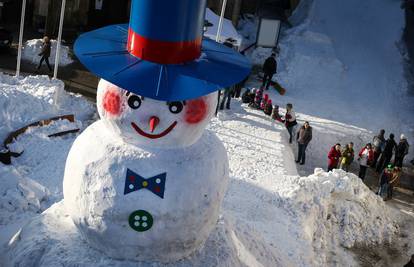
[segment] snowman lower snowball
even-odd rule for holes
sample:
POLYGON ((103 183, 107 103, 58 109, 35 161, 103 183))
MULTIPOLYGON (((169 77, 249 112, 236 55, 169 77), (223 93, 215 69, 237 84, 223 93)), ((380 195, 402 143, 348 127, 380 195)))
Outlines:
POLYGON ((218 219, 220 206, 228 183, 228 163, 226 151, 220 140, 212 133, 204 128, 214 114, 217 103, 217 92, 193 100, 169 102, 155 100, 139 96, 122 89, 102 79, 98 88, 97 106, 101 119, 90 126, 76 139, 69 153, 66 164, 63 188, 66 209, 87 242, 93 247, 100 250, 112 258, 169 262, 184 258, 200 247, 204 243, 215 226, 218 219))
POLYGON ((113 258, 120 259, 171 262, 188 256, 203 245, 218 221, 220 207, 228 184, 228 161, 226 151, 220 140, 212 133, 205 130, 217 107, 219 89, 231 86, 245 78, 251 69, 247 59, 232 49, 202 37, 206 5, 206 0, 132 0, 130 25, 112 25, 81 35, 75 43, 75 53, 87 68, 102 78, 98 86, 97 105, 101 120, 88 127, 75 141, 67 159, 63 184, 64 202, 68 213, 88 244, 113 258))

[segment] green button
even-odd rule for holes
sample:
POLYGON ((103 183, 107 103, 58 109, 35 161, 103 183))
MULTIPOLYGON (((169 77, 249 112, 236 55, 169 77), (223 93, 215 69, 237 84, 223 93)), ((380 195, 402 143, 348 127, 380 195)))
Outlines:
POLYGON ((137 210, 130 214, 129 219, 129 223, 130 227, 136 231, 141 232, 147 231, 148 230, 152 227, 153 223, 153 218, 151 214, 144 210, 137 210))

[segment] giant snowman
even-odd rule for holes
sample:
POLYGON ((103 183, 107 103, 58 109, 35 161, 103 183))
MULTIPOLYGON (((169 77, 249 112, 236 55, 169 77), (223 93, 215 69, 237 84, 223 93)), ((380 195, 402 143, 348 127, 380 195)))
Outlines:
POLYGON ((222 144, 214 134, 205 130, 207 124, 215 113, 219 88, 227 87, 244 78, 249 70, 249 65, 243 57, 234 51, 210 40, 202 40, 206 0, 133 0, 130 24, 110 26, 81 35, 74 46, 76 54, 86 67, 102 78, 99 83, 97 94, 97 107, 101 119, 90 126, 77 138, 67 158, 63 185, 65 209, 88 244, 113 258, 122 259, 169 262, 187 257, 203 244, 217 223, 220 207, 228 182, 228 162, 226 152, 222 144))

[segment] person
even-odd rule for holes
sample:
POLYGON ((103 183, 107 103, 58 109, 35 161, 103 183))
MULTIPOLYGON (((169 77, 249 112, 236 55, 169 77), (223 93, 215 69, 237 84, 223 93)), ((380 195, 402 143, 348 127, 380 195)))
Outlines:
POLYGON ((400 181, 401 173, 401 168, 397 166, 395 166, 393 170, 389 184, 388 191, 388 196, 387 194, 388 199, 392 199, 393 195, 393 190, 396 185, 397 187, 400 181))
POLYGON ((280 122, 283 122, 283 120, 280 114, 279 113, 279 106, 277 105, 276 104, 273 108, 271 117, 272 117, 273 120, 276 120, 280 122))
POLYGON ((410 256, 412 257, 411 258, 409 262, 402 267, 414 267, 414 254, 410 256))
POLYGON ((41 70, 40 69, 42 65, 43 61, 45 61, 48 68, 51 73, 52 69, 49 62, 49 58, 51 53, 51 43, 47 35, 43 38, 43 42, 41 52, 37 55, 42 57, 41 58, 40 61, 37 67, 37 70, 41 70))
POLYGON ((251 106, 254 108, 255 108, 259 109, 260 107, 261 102, 263 95, 263 89, 262 87, 258 89, 257 88, 255 95, 254 102, 251 106))
POLYGON ((392 180, 393 170, 393 166, 392 164, 388 164, 387 168, 384 169, 381 174, 379 180, 379 189, 377 194, 385 200, 387 200, 389 195, 389 191, 390 181, 392 180))
POLYGON ((312 128, 307 120, 297 133, 298 151, 298 157, 296 161, 296 164, 300 162, 300 166, 305 164, 306 153, 306 149, 309 143, 312 139, 312 128))
POLYGON ((223 96, 221 100, 220 106, 220 110, 223 110, 224 108, 225 103, 226 105, 226 109, 230 109, 231 95, 233 91, 233 87, 230 87, 225 89, 223 96))
POLYGON ((269 98, 268 94, 265 94, 261 101, 260 105, 260 109, 263 110, 264 110, 265 106, 267 103, 269 99, 269 98))
POLYGON ((354 145, 351 141, 350 143, 346 145, 341 154, 342 158, 340 164, 340 168, 346 171, 347 172, 349 171, 349 167, 353 161, 354 159, 354 152, 353 145, 354 145))
POLYGON ((379 160, 377 164, 376 171, 377 173, 381 173, 384 168, 389 164, 391 160, 393 155, 393 151, 394 151, 397 145, 394 139, 394 135, 395 134, 391 133, 386 141, 383 152, 382 152, 379 160))
POLYGON ((374 156, 372 147, 371 143, 368 143, 367 145, 360 150, 358 159, 360 167, 359 173, 358 177, 359 176, 363 181, 366 175, 366 171, 368 167, 372 161, 374 156))
POLYGON ((293 131, 294 128, 297 124, 295 112, 293 110, 293 105, 290 103, 289 102, 286 106, 286 111, 285 118, 284 122, 289 134, 289 142, 291 145, 292 141, 293 131))
POLYGON ((271 56, 266 59, 263 66, 263 70, 264 74, 262 86, 264 87, 265 85, 265 89, 268 90, 269 87, 272 80, 273 75, 277 72, 277 68, 276 55, 275 53, 272 53, 271 56))
POLYGON ((400 167, 402 167, 404 158, 408 153, 409 149, 409 145, 406 138, 404 134, 401 134, 400 139, 400 141, 396 148, 395 153, 394 165, 400 167))
POLYGON ((242 95, 242 103, 249 104, 253 102, 254 100, 255 95, 251 90, 247 89, 242 95))
POLYGON ((328 168, 327 170, 328 172, 333 170, 333 169, 337 168, 341 154, 341 145, 338 143, 331 147, 331 148, 328 154, 328 168))
POLYGON ((385 134, 385 130, 383 129, 381 129, 378 135, 374 136, 373 139, 373 146, 374 156, 373 160, 371 164, 371 167, 375 168, 377 163, 377 161, 384 148, 385 144, 386 141, 384 136, 385 134))
POLYGON ((267 103, 265 105, 263 110, 266 115, 271 116, 273 108, 272 101, 271 99, 268 99, 267 103))

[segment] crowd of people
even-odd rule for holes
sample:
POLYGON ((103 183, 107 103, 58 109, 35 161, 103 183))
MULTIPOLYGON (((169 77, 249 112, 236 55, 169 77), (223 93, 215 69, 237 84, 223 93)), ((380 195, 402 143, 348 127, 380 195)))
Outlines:
MULTIPOLYGON (((357 159, 359 166, 359 171, 358 176, 364 181, 368 168, 371 168, 379 174, 379 189, 377 193, 385 200, 392 199, 393 187, 397 185, 401 176, 402 167, 405 156, 408 154, 409 146, 407 139, 402 133, 398 145, 394 139, 394 134, 390 134, 388 139, 385 139, 385 130, 381 129, 379 134, 373 137, 372 143, 368 143, 359 151, 357 159), (394 158, 393 162, 390 161, 394 158)), ((342 149, 339 143, 335 144, 330 150, 328 154, 328 171, 339 168, 349 172, 349 168, 355 157, 355 153, 353 148, 354 144, 350 142, 342 149)))
MULTIPOLYGON (((379 189, 377 193, 385 200, 391 199, 393 194, 393 187, 397 185, 401 176, 403 161, 409 150, 409 145, 406 137, 402 133, 398 145, 394 139, 392 132, 386 140, 385 135, 385 130, 382 129, 378 135, 374 136, 371 143, 368 143, 360 149, 356 157, 359 167, 358 177, 364 180, 366 176, 368 168, 371 168, 377 172, 379 177, 378 182, 379 189)), ((287 104, 284 116, 280 115, 278 105, 273 105, 272 101, 266 93, 272 81, 273 76, 277 69, 276 54, 272 53, 266 60, 263 66, 263 72, 264 74, 261 87, 257 89, 246 90, 242 96, 242 102, 248 104, 249 107, 261 110, 274 120, 284 123, 289 135, 289 143, 293 142, 295 136, 298 149, 296 164, 305 165, 306 155, 306 150, 312 139, 312 128, 309 122, 305 121, 301 127, 296 131, 295 130, 297 123, 295 112, 291 103, 287 104)), ((342 169, 349 173, 350 167, 355 159, 354 142, 349 142, 343 147, 338 143, 332 146, 328 154, 328 172, 338 168, 342 169)), ((221 110, 224 105, 224 99, 221 105, 221 110)))

